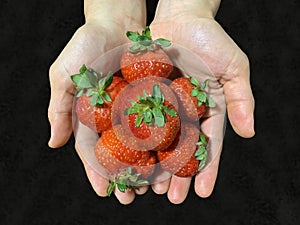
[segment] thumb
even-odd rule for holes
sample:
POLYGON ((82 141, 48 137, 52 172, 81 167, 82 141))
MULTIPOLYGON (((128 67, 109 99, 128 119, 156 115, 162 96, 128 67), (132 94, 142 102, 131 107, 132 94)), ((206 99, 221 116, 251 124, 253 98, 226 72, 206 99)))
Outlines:
POLYGON ((253 115, 254 109, 254 100, 251 89, 250 84, 249 76, 250 72, 249 67, 249 63, 247 58, 245 55, 245 59, 240 63, 239 69, 232 70, 230 71, 234 71, 233 74, 230 74, 231 79, 227 80, 224 84, 224 90, 225 98, 227 106, 228 116, 230 122, 235 132, 242 137, 248 138, 253 137, 255 133, 254 128, 254 119, 253 115))
POLYGON ((51 136, 48 145, 53 148, 57 148, 62 146, 68 141, 70 136, 72 132, 72 115, 73 99, 75 90, 69 77, 65 69, 58 69, 54 65, 50 69, 50 74, 51 96, 48 111, 48 116, 51 128, 51 136))

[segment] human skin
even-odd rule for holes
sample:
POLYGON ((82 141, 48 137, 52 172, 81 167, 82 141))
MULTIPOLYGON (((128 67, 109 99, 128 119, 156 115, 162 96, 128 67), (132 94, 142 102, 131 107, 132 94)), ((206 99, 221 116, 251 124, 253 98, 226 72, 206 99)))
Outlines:
MULTIPOLYGON (((71 82, 70 75, 78 73, 79 68, 84 64, 89 65, 106 52, 127 42, 126 36, 118 34, 124 34, 129 30, 142 30, 146 25, 146 5, 145 0, 134 0, 134 5, 132 0, 96 0, 84 0, 85 24, 77 30, 71 39, 50 68, 49 75, 51 90, 51 97, 48 110, 48 116, 51 127, 51 136, 48 145, 52 148, 57 148, 63 146, 69 139, 72 132, 72 110, 75 91, 73 83, 71 82)), ((106 196, 107 179, 99 175, 84 159, 80 153, 80 147, 76 142, 75 147, 82 161, 92 187, 99 196, 106 196)), ((134 191, 129 191, 123 194, 116 189, 115 195, 122 204, 127 204, 133 201, 135 193, 134 191)), ((141 188, 138 193, 144 193, 146 188, 141 188)))
MULTIPOLYGON (((242 137, 247 138, 254 136, 254 121, 253 117, 254 107, 254 100, 251 89, 249 80, 250 72, 248 58, 243 52, 226 33, 214 18, 220 4, 220 0, 190 0, 186 1, 174 0, 160 0, 156 12, 154 20, 151 24, 152 38, 161 37, 168 39, 172 42, 189 49, 203 61, 211 71, 215 78, 214 93, 218 96, 223 95, 226 109, 221 111, 224 113, 212 113, 202 124, 201 129, 210 131, 212 126, 219 126, 219 131, 223 130, 225 111, 227 110, 229 120, 235 132, 242 137)), ((197 195, 204 198, 210 196, 213 190, 217 176, 219 163, 222 147, 222 139, 218 145, 215 145, 215 156, 209 166, 198 174, 195 178, 194 188, 197 195)), ((169 199, 172 203, 177 204, 182 203, 185 199, 189 190, 191 178, 183 178, 173 175, 170 179, 153 184, 152 189, 158 194, 162 194, 167 193, 169 199)), ((193 66, 197 67, 197 61, 195 64, 189 63, 189 67, 185 68, 187 73, 193 71, 193 66)), ((188 57, 183 57, 183 64, 187 63, 188 57)), ((220 137, 222 133, 212 134, 220 137)))
MULTIPOLYGON (((220 1, 196 0, 181 1, 177 0, 160 0, 157 9, 154 21, 150 24, 153 38, 162 37, 191 50, 203 60, 215 76, 216 92, 222 101, 222 96, 226 104, 229 120, 233 128, 240 136, 248 138, 254 136, 254 122, 253 118, 254 102, 249 81, 249 63, 247 57, 238 47, 214 19, 220 1)), ((51 137, 49 141, 49 147, 56 148, 63 146, 68 140, 72 132, 72 110, 75 90, 69 75, 77 73, 82 64, 90 65, 99 57, 109 50, 128 42, 125 36, 115 35, 124 33, 128 30, 141 31, 146 25, 146 5, 144 0, 129 0, 120 0, 101 1, 85 0, 84 8, 86 21, 84 25, 78 29, 70 41, 52 65, 49 72, 51 91, 51 96, 48 113, 51 130, 51 137)), ((178 204, 184 201, 189 189, 192 178, 180 178, 173 175, 171 178, 151 185, 155 193, 162 194, 167 193, 169 199, 173 204, 178 204)), ((219 149, 215 150, 216 154, 213 160, 207 168, 195 177, 195 191, 201 197, 207 197, 212 193, 217 175, 222 143, 219 139, 219 149)), ((106 178, 98 174, 86 161, 76 139, 75 147, 82 162, 92 187, 99 196, 107 196, 106 189, 108 182, 106 178)), ((134 199, 136 194, 144 194, 149 187, 143 187, 138 191, 127 190, 124 194, 115 189, 115 195, 122 204, 130 204, 134 199)), ((209 115, 202 128, 209 132, 212 125, 218 123, 221 129, 224 123, 224 113, 209 115)), ((93 142, 93 134, 83 131, 81 136, 93 142)), ((223 135, 219 132, 217 136, 223 135)))

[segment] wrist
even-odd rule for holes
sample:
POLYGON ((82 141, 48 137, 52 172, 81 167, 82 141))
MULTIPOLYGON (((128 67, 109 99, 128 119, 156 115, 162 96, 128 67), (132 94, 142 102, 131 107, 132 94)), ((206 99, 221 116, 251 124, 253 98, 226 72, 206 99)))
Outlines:
POLYGON ((117 26, 124 30, 134 30, 138 28, 146 26, 146 5, 145 0, 86 0, 84 2, 84 11, 86 23, 100 23, 104 26, 106 25, 111 26, 112 24, 117 26))
POLYGON ((156 13, 156 17, 158 14, 159 16, 163 15, 165 17, 174 17, 182 15, 196 16, 197 17, 214 18, 216 14, 220 4, 221 0, 188 0, 184 1, 180 0, 160 0, 158 4, 158 9, 156 13))

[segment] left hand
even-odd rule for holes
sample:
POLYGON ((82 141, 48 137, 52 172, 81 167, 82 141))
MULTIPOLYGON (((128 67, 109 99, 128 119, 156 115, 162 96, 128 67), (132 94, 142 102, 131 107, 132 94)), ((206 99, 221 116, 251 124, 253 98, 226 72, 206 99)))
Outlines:
MULTIPOLYGON (((197 195, 204 198, 210 196, 213 190, 217 176, 219 163, 222 147, 224 131, 224 123, 227 110, 230 123, 237 134, 248 139, 254 135, 254 121, 253 117, 254 105, 254 100, 250 86, 249 75, 249 64, 247 56, 241 50, 214 19, 214 15, 217 9, 219 0, 215 5, 206 5, 207 0, 193 1, 179 1, 161 0, 158 5, 155 18, 150 27, 151 29, 153 38, 162 37, 171 40, 172 43, 179 46, 179 51, 170 49, 169 54, 175 53, 173 59, 175 58, 175 64, 185 71, 184 72, 201 80, 208 77, 211 81, 209 87, 209 93, 216 102, 217 107, 210 110, 208 115, 201 125, 202 131, 209 137, 210 143, 210 153, 211 160, 204 170, 199 173, 195 178, 195 191, 197 195)), ((191 177, 183 178, 173 175, 170 179, 153 184, 152 188, 156 193, 161 194, 167 193, 169 200, 173 203, 178 204, 184 201, 188 193, 191 181, 191 177)))

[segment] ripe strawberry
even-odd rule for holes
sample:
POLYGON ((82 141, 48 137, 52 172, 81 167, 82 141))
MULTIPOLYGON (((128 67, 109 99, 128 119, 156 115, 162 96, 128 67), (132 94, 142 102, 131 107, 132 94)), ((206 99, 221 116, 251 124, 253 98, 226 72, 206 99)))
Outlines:
POLYGON ((124 53, 122 57, 120 62, 122 75, 129 83, 140 78, 145 77, 152 76, 165 77, 165 78, 169 77, 173 69, 172 62, 166 53, 162 49, 162 48, 170 46, 170 41, 161 38, 154 40, 152 40, 149 27, 148 27, 140 34, 137 32, 128 31, 126 34, 129 40, 130 40, 136 43, 129 48, 129 52, 124 53))
POLYGON ((142 180, 138 180, 138 177, 146 178, 150 176, 153 172, 155 167, 156 159, 155 155, 149 151, 143 151, 136 146, 135 150, 134 148, 127 147, 127 142, 135 143, 135 140, 129 137, 123 138, 126 141, 123 143, 117 138, 126 135, 121 125, 117 125, 112 128, 103 132, 100 138, 96 144, 94 149, 95 155, 99 163, 106 168, 111 176, 110 183, 108 190, 109 196, 116 184, 120 190, 124 191, 129 188, 138 188, 138 185, 147 184, 147 181, 142 180))
POLYGON ((162 151, 157 151, 157 157, 162 169, 178 176, 183 177, 189 177, 194 175, 198 173, 205 165, 207 158, 207 153, 206 149, 207 143, 206 137, 202 134, 199 135, 199 131, 197 127, 190 123, 182 123, 181 133, 177 137, 170 147, 162 151), (200 147, 196 150, 197 145, 200 147), (200 141, 198 140, 200 136, 200 141))
POLYGON ((151 81, 144 84, 140 83, 131 89, 131 97, 135 94, 133 98, 128 97, 127 102, 131 102, 131 106, 128 106, 125 110, 121 122, 128 135, 134 137, 140 146, 148 150, 161 150, 167 148, 174 140, 180 128, 180 119, 177 112, 177 103, 175 95, 167 85, 151 79, 151 81), (166 92, 166 96, 162 94, 166 92))
POLYGON ((209 80, 204 81, 204 83, 200 85, 196 79, 192 77, 188 78, 184 77, 181 77, 174 79, 170 86, 174 91, 177 95, 180 103, 181 103, 180 108, 180 115, 184 118, 193 121, 195 121, 202 117, 208 107, 214 107, 215 105, 213 100, 205 91, 209 80))
POLYGON ((91 69, 87 69, 84 64, 80 70, 80 74, 76 74, 71 76, 71 78, 75 85, 78 92, 76 97, 78 97, 75 108, 77 116, 81 123, 87 126, 95 131, 99 133, 110 128, 112 126, 111 117, 111 113, 112 103, 118 94, 128 83, 120 77, 115 76, 110 72, 105 76, 101 73, 97 73, 91 69))

